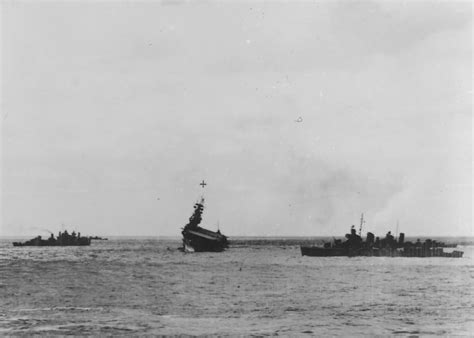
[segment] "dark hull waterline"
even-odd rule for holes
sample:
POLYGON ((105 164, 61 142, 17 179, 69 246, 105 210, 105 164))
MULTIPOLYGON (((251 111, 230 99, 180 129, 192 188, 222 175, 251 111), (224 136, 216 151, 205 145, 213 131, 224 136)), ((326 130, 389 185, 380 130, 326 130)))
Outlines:
POLYGON ((14 241, 13 246, 17 247, 34 246, 42 246, 40 247, 47 246, 88 246, 90 245, 90 241, 86 242, 76 243, 63 243, 65 244, 57 243, 41 243, 37 244, 23 243, 15 242, 14 241))
POLYGON ((325 257, 335 257, 339 256, 354 257, 358 256, 375 257, 417 257, 421 258, 426 257, 436 257, 459 258, 463 257, 463 252, 459 251, 448 252, 444 252, 442 248, 381 248, 383 249, 375 248, 365 249, 343 248, 329 248, 310 246, 300 246, 302 256, 325 257))

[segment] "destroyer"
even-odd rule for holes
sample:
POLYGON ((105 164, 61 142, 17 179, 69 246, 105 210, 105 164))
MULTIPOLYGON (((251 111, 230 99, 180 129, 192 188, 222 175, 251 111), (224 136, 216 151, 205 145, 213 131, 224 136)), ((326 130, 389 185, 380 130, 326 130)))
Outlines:
POLYGON ((189 223, 182 229, 183 241, 183 246, 181 249, 186 252, 206 252, 204 251, 219 252, 225 250, 228 246, 228 242, 227 237, 222 234, 219 229, 215 232, 202 228, 199 225, 202 219, 202 215, 204 208, 204 198, 202 197, 194 206, 194 211, 192 215, 189 219, 189 223))
POLYGON ((443 247, 449 247, 444 243, 435 240, 427 239, 422 243, 419 239, 414 243, 409 241, 405 242, 404 232, 399 234, 398 241, 389 231, 383 240, 375 237, 373 233, 368 232, 365 242, 360 235, 363 222, 363 215, 361 218, 361 227, 358 235, 353 225, 350 234, 346 234, 346 240, 335 239, 333 242, 325 243, 322 247, 316 246, 300 246, 301 252, 303 256, 316 256, 320 257, 327 256, 368 256, 391 257, 450 257, 459 258, 463 256, 463 251, 444 252, 443 247))
POLYGON ((53 232, 48 239, 42 239, 41 235, 23 243, 19 242, 13 242, 13 246, 86 246, 90 245, 91 241, 90 237, 81 237, 80 233, 77 234, 73 231, 70 235, 67 230, 62 233, 60 231, 57 238, 55 238, 53 232))

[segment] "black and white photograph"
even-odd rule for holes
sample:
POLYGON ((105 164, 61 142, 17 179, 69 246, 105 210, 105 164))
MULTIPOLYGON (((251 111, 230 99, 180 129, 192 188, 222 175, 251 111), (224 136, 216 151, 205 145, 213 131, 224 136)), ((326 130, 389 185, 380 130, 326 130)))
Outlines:
POLYGON ((461 0, 0 0, 0 336, 343 336, 470 336, 474 335, 473 121, 473 1, 461 0))

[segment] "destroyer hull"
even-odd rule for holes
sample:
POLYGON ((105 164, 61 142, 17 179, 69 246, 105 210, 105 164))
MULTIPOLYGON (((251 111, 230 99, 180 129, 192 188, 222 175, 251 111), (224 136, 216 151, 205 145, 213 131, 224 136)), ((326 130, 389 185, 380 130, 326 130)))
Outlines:
POLYGON ((57 243, 45 241, 37 242, 38 241, 21 243, 19 242, 14 242, 13 245, 14 247, 37 246, 42 246, 40 247, 47 246, 89 246, 90 244, 90 240, 84 240, 86 241, 82 241, 74 243, 57 243))
POLYGON ((374 233, 368 232, 365 241, 361 238, 362 227, 364 223, 363 215, 362 213, 359 233, 358 235, 353 224, 350 233, 345 235, 346 241, 342 242, 342 239, 335 239, 330 243, 326 242, 323 246, 300 246, 302 256, 326 257, 341 256, 353 257, 358 256, 391 257, 444 257, 461 258, 464 254, 460 251, 444 252, 442 247, 447 247, 445 243, 430 239, 421 242, 419 238, 415 243, 409 241, 405 242, 405 233, 400 233, 397 240, 389 231, 384 238, 375 237, 374 233))
POLYGON ((38 244, 40 245, 34 244, 29 244, 17 243, 13 243, 13 246, 16 247, 36 246, 42 246, 40 247, 47 246, 89 246, 90 244, 91 243, 83 244, 38 244))
POLYGON ((344 256, 349 257, 362 256, 385 257, 416 257, 420 258, 429 257, 436 257, 459 258, 463 257, 463 252, 459 251, 448 252, 444 252, 442 248, 423 248, 419 247, 409 248, 362 248, 358 249, 350 248, 329 248, 305 246, 300 246, 302 256, 323 257, 331 257, 344 256))

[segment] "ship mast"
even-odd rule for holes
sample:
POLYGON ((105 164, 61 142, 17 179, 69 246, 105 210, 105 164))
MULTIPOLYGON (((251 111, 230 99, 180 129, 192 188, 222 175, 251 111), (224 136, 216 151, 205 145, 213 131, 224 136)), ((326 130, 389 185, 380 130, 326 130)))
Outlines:
POLYGON ((364 215, 362 212, 361 216, 360 221, 359 236, 362 236, 362 231, 363 223, 365 222, 364 219, 364 215))
POLYGON ((396 232, 396 234, 395 238, 398 239, 399 225, 399 220, 397 218, 396 232))

